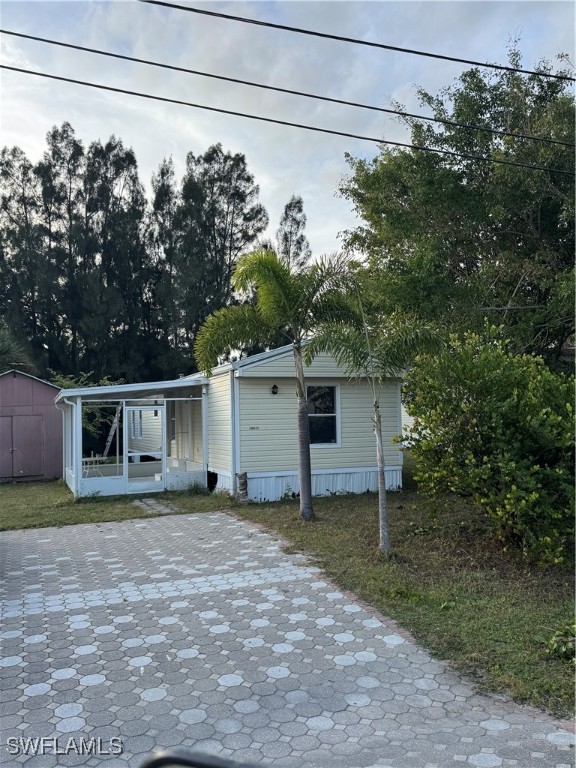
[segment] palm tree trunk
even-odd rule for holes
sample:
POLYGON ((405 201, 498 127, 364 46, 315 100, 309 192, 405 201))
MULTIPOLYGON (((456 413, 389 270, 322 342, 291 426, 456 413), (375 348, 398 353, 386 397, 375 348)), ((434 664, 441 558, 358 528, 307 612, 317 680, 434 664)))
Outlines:
POLYGON ((311 465, 309 429, 309 424, 307 406, 307 398, 301 347, 299 342, 295 342, 293 346, 296 376, 297 402, 297 420, 299 455, 300 504, 300 513, 303 520, 309 522, 315 519, 312 502, 311 465))
POLYGON ((391 546, 389 534, 387 496, 385 480, 385 464, 383 447, 381 417, 378 401, 374 401, 374 414, 373 419, 377 450, 377 464, 379 504, 379 551, 388 556, 391 551, 391 546))

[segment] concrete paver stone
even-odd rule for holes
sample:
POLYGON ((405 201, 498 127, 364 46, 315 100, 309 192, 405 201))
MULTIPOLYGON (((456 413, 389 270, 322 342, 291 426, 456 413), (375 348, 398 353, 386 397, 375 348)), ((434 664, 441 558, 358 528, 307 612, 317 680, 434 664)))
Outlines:
POLYGON ((416 645, 407 633, 352 595, 341 592, 300 554, 287 555, 277 538, 225 512, 175 516, 173 505, 145 498, 134 502, 144 510, 164 515, 160 518, 2 533, 0 540, 0 560, 3 570, 0 592, 0 691, 0 764, 38 768, 73 765, 136 768, 153 748, 187 747, 264 765, 311 768, 573 768, 575 739, 569 725, 501 697, 477 694, 466 680, 416 645), (46 738, 40 754, 32 754, 40 736, 46 738), (73 754, 84 739, 85 754, 73 754))

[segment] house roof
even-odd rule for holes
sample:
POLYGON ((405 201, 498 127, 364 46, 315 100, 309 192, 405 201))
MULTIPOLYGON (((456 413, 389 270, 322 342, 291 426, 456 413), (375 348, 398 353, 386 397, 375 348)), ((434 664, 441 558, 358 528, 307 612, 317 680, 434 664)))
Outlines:
MULTIPOLYGON (((257 354, 232 362, 225 363, 214 368, 213 375, 217 375, 232 370, 236 371, 246 368, 254 367, 276 358, 292 354, 293 347, 292 343, 281 347, 257 354)), ((306 342, 302 342, 304 347, 306 342)))
MULTIPOLYGON (((137 384, 130 384, 88 387, 83 388, 62 390, 56 399, 57 402, 70 397, 90 397, 103 400, 107 399, 142 398, 150 397, 168 390, 175 390, 209 383, 209 377, 196 373, 173 380, 156 382, 145 382, 137 384)), ((212 372, 213 376, 233 371, 240 376, 243 370, 265 364, 275 359, 292 355, 293 345, 289 344, 278 348, 257 354, 232 362, 225 363, 214 368, 212 372)))
POLYGON ((15 369, 10 369, 0 374, 0 378, 1 378, 10 374, 16 374, 30 378, 35 380, 41 383, 59 390, 61 388, 56 385, 25 372, 15 369))
POLYGON ((99 400, 128 398, 132 399, 147 398, 173 390, 184 389, 194 386, 206 384, 209 379, 199 374, 193 375, 172 380, 155 382, 145 382, 134 384, 128 384, 87 387, 61 390, 56 398, 56 402, 72 397, 90 398, 99 400))

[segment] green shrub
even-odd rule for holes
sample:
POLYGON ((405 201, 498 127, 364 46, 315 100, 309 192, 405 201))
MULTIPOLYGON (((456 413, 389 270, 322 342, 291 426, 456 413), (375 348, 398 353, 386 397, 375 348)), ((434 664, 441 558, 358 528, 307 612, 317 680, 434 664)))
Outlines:
POLYGON ((448 347, 437 356, 419 356, 407 377, 405 391, 407 410, 414 419, 410 448, 418 466, 414 476, 424 491, 431 495, 447 491, 472 496, 492 520, 502 538, 519 544, 524 552, 543 562, 562 562, 573 541, 574 467, 573 378, 551 372, 540 358, 510 353, 493 327, 483 337, 469 332, 463 339, 453 336, 448 347))
POLYGON ((543 640, 546 647, 546 653, 571 662, 576 664, 576 622, 572 620, 559 627, 547 638, 543 640))

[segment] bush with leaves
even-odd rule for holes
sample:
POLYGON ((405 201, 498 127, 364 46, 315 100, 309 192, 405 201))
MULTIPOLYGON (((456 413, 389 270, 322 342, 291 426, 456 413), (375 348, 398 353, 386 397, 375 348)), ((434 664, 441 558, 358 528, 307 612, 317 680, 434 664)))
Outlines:
POLYGON ((415 476, 422 490, 431 495, 447 491, 473 497, 494 523, 500 537, 507 543, 519 545, 524 553, 542 562, 562 562, 570 550, 573 538, 574 466, 573 377, 552 373, 540 358, 510 353, 497 328, 487 328, 483 335, 468 333, 462 337, 452 336, 447 349, 436 356, 419 356, 407 377, 405 391, 407 411, 415 419, 411 435, 411 449, 417 464, 415 476))
POLYGON ((576 621, 570 620, 553 631, 551 635, 542 639, 547 654, 568 661, 576 665, 576 621))

